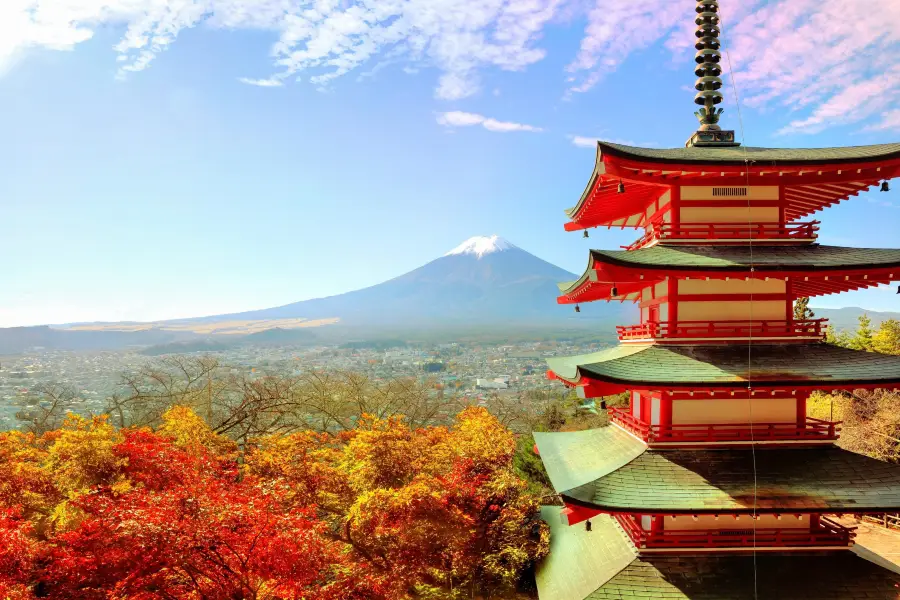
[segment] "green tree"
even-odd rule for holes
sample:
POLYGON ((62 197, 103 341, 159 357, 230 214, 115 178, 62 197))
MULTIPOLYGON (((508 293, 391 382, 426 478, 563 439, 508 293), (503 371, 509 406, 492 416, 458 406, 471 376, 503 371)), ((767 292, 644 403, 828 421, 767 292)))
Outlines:
POLYGON ((872 351, 872 345, 873 331, 871 325, 871 320, 866 313, 859 317, 859 324, 854 336, 850 339, 849 344, 850 348, 859 350, 872 351))
POLYGON ((826 333, 825 342, 840 347, 849 348, 851 339, 849 333, 843 330, 837 330, 832 326, 826 327, 826 333))
POLYGON ((900 321, 893 319, 882 322, 877 333, 872 338, 872 349, 876 352, 885 354, 900 355, 900 321))
POLYGON ((793 308, 793 315, 794 319, 799 321, 811 319, 815 317, 814 312, 809 307, 809 297, 800 297, 795 301, 793 308))

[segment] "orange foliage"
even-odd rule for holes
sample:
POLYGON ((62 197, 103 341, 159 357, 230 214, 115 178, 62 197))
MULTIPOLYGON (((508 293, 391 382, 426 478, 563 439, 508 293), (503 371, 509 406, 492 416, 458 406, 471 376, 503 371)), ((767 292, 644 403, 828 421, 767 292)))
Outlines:
POLYGON ((304 432, 260 438, 243 450, 211 430, 191 409, 176 407, 166 412, 158 429, 115 429, 103 418, 69 417, 61 428, 39 437, 13 432, 0 434, 0 599, 28 600, 35 592, 61 600, 265 599, 352 600, 397 599, 421 596, 452 598, 478 587, 512 587, 523 570, 548 551, 547 527, 537 520, 538 504, 511 470, 515 439, 489 413, 477 407, 464 410, 453 427, 409 428, 402 419, 364 417, 353 430, 331 434, 304 432))

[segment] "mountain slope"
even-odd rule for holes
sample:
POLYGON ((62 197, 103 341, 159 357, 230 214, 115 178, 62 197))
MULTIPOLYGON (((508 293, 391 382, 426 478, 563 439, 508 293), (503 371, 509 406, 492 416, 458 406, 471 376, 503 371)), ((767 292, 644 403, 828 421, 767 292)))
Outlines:
POLYGON ((830 325, 839 330, 844 330, 855 331, 858 326, 858 318, 864 314, 868 315, 872 322, 872 327, 877 328, 884 321, 891 319, 900 320, 900 313, 896 312, 883 312, 868 310, 857 307, 846 307, 835 309, 816 307, 811 307, 817 318, 827 318, 830 325))
POLYGON ((542 321, 572 318, 572 307, 556 305, 557 282, 575 279, 576 276, 525 251, 496 236, 471 238, 445 255, 401 276, 370 287, 334 296, 298 302, 278 307, 206 318, 211 319, 268 319, 301 317, 311 319, 338 317, 343 325, 402 324, 444 324, 535 320, 542 321))

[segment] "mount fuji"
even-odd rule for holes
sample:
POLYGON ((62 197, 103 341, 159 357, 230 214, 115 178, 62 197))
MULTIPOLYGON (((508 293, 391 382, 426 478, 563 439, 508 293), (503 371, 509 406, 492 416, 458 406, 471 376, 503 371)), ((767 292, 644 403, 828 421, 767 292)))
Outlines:
POLYGON ((573 320, 573 307, 557 305, 558 282, 574 280, 576 276, 523 250, 497 235, 472 237, 440 257, 412 271, 374 286, 333 296, 303 301, 272 308, 203 318, 207 320, 241 319, 246 320, 298 318, 314 319, 339 318, 341 325, 368 325, 441 326, 468 324, 540 323, 546 321, 573 320))
POLYGON ((224 344, 270 344, 303 343, 326 339, 354 339, 361 335, 399 335, 430 331, 451 334, 510 334, 541 330, 556 333, 589 329, 600 335, 615 323, 633 321, 633 307, 600 303, 587 304, 577 316, 571 306, 557 305, 558 282, 574 280, 576 276, 494 235, 473 237, 438 258, 414 270, 374 286, 329 297, 301 301, 277 307, 231 314, 145 323, 89 323, 0 329, 0 354, 24 352, 36 346, 65 350, 92 350, 147 346, 166 352, 188 352, 186 344, 202 341, 200 350, 212 350, 224 344))

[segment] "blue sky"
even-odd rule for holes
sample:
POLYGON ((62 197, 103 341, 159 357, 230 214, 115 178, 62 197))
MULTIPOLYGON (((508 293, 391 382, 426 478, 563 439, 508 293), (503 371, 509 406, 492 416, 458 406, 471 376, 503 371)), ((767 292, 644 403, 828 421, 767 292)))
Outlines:
MULTIPOLYGON (((638 237, 634 231, 597 233, 588 240, 563 232, 564 209, 574 204, 591 174, 595 138, 644 145, 679 147, 693 130, 692 1, 649 0, 636 9, 612 0, 321 0, 7 0, 0 3, 0 252, 5 262, 0 292, 0 326, 95 320, 155 320, 258 308, 347 291, 380 282, 434 259, 473 235, 499 234, 528 251, 574 272, 583 271, 589 247, 617 247, 638 237)), ((880 0, 862 16, 851 0, 720 0, 748 146, 805 147, 870 144, 900 140, 900 2, 880 0)), ((900 181, 889 194, 869 193, 822 212, 822 243, 874 247, 898 246, 900 219, 900 181)), ((893 288, 815 298, 813 305, 900 310, 893 288)), ((733 91, 728 85, 723 126, 739 129, 733 91)))

